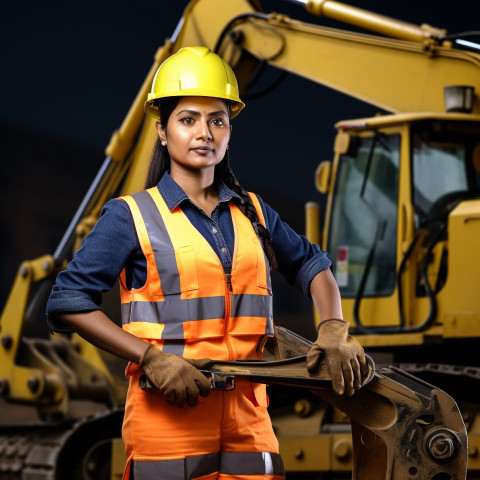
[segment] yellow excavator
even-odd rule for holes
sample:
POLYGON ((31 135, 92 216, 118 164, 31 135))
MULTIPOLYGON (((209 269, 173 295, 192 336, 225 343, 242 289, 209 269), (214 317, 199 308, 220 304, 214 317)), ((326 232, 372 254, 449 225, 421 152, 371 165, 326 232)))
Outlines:
MULTIPOLYGON (((106 148, 106 158, 54 254, 21 263, 0 321, 0 478, 32 480, 82 479, 119 480, 124 462, 120 433, 125 382, 121 381, 123 367, 76 335, 28 338, 28 324, 43 315, 42 309, 54 279, 94 225, 103 204, 110 198, 142 189, 156 130, 142 109, 154 75, 162 61, 185 45, 205 45, 220 54, 234 69, 242 93, 259 70, 268 65, 358 98, 389 113, 373 117, 341 121, 336 126, 333 162, 320 162, 314 178, 318 190, 328 198, 322 222, 317 202, 306 206, 306 235, 332 254, 345 317, 351 323, 351 330, 377 364, 375 377, 349 401, 307 382, 284 395, 277 408, 272 400, 271 412, 288 478, 425 480, 480 479, 479 360, 475 353, 480 344, 480 257, 476 254, 480 233, 480 46, 464 35, 459 37, 428 25, 416 26, 331 0, 289 0, 303 5, 310 14, 337 20, 369 33, 336 29, 298 21, 280 13, 265 13, 257 0, 191 0, 172 35, 156 52, 154 63, 125 118, 106 148)), ((268 378, 251 371, 251 378, 274 384, 283 376, 276 369, 268 378)), ((295 382, 280 380, 280 384, 296 387, 295 382)), ((105 297, 105 309, 116 303, 105 297)))

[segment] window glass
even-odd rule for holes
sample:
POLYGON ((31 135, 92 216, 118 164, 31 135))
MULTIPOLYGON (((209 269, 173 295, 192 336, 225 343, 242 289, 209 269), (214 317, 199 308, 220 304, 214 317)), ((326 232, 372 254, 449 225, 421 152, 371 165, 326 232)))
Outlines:
POLYGON ((413 175, 412 192, 417 227, 423 223, 428 221, 445 219, 452 208, 461 200, 478 195, 479 183, 479 174, 473 166, 472 156, 479 139, 480 131, 479 126, 448 122, 422 122, 412 128, 412 171, 413 175))
POLYGON ((396 243, 397 221, 398 183, 400 135, 387 136, 378 134, 374 137, 364 138, 352 137, 350 152, 340 157, 329 233, 328 250, 335 260, 335 276, 343 297, 355 297, 365 270, 369 254, 372 260, 370 265, 363 296, 387 296, 393 293, 395 286, 396 243))

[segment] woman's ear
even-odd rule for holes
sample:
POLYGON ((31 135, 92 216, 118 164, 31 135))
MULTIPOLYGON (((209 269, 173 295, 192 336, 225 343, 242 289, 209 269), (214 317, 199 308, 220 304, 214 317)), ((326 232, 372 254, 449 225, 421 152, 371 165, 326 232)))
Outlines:
POLYGON ((155 125, 156 125, 158 135, 160 140, 162 144, 163 145, 165 146, 167 141, 166 137, 166 133, 164 129, 162 127, 160 121, 157 121, 155 125))

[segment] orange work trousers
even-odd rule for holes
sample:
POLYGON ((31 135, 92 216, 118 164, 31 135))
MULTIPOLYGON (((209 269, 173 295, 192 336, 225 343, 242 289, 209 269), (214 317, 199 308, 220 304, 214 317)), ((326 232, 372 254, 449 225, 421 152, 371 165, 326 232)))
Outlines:
POLYGON ((265 385, 254 384, 242 379, 236 380, 235 389, 231 391, 212 390, 207 398, 199 397, 199 403, 194 407, 184 406, 180 408, 167 402, 160 392, 142 391, 138 385, 139 373, 135 372, 130 379, 122 433, 128 460, 122 480, 148 480, 197 480, 284 480, 285 476, 282 461, 278 451, 278 442, 274 434, 267 410, 267 400, 265 385))

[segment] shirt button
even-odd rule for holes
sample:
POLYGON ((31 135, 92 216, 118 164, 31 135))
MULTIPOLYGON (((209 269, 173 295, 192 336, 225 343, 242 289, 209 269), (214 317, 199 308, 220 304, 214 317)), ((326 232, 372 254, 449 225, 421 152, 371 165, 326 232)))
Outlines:
POLYGON ((214 227, 212 229, 212 233, 217 233, 218 230, 214 227))
POLYGON ((222 253, 226 253, 227 252, 227 248, 226 247, 222 247, 221 250, 222 253))

